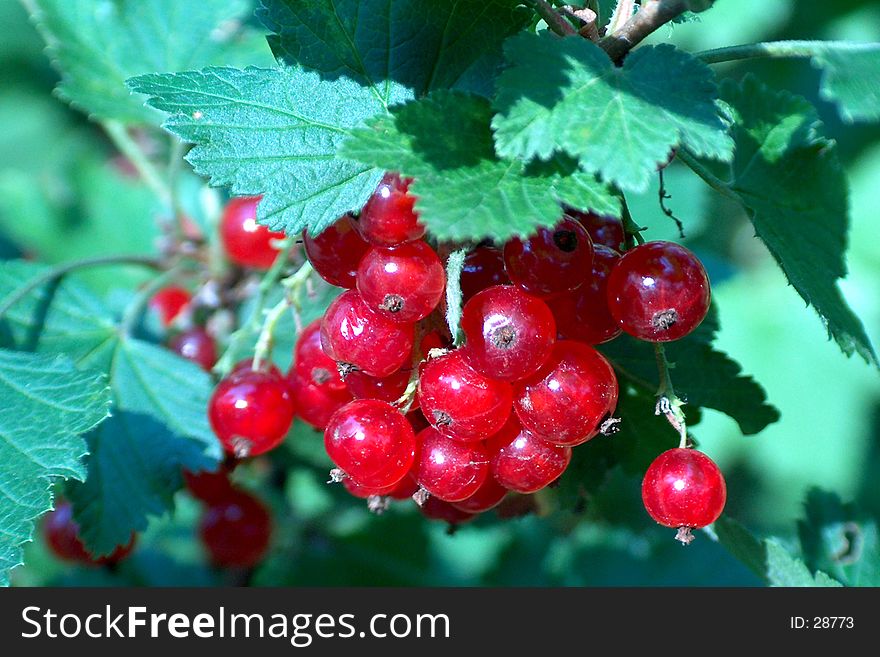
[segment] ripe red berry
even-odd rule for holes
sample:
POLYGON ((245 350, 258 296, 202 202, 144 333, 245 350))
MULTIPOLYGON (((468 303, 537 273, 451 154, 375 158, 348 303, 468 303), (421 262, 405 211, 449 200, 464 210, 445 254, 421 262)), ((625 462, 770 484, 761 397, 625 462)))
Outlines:
POLYGON ((537 371, 548 357, 556 338, 556 325, 551 310, 544 301, 525 293, 515 286, 493 286, 477 294, 464 306, 461 323, 466 340, 465 352, 469 364, 484 375, 505 381, 516 381, 537 371))
POLYGON ((199 525, 199 535, 213 565, 220 567, 252 567, 261 561, 268 548, 272 531, 272 522, 270 514, 261 501, 246 491, 230 488, 228 492, 222 499, 211 501, 204 512, 199 525))
MULTIPOLYGON (((357 371, 349 373, 346 377, 345 383, 354 399, 376 399, 394 404, 403 396, 408 386, 412 369, 404 368, 386 377, 379 378, 370 376, 362 372, 357 371)), ((412 408, 418 408, 418 398, 416 394, 412 408)))
POLYGON ((406 500, 411 498, 419 490, 419 486, 411 474, 407 474, 401 481, 394 485, 382 488, 372 488, 363 486, 355 481, 351 477, 347 477, 342 480, 343 485, 350 494, 361 499, 366 499, 374 496, 387 497, 397 500, 406 500))
POLYGON ((489 472, 489 461, 488 454, 481 443, 464 443, 448 438, 432 427, 428 427, 417 436, 418 449, 414 469, 414 475, 420 486, 433 496, 445 501, 452 502, 462 501, 475 493, 484 482, 489 472))
POLYGON ((561 341, 556 343, 548 361, 537 373, 517 384, 514 391, 514 410, 523 427, 535 435, 555 444, 573 446, 582 444, 597 434, 601 424, 613 411, 617 404, 618 388, 616 377, 611 365, 600 353, 590 346, 575 341, 561 341))
POLYGON ((565 214, 580 222, 589 233, 594 245, 603 245, 617 251, 622 250, 625 240, 625 234, 622 222, 618 218, 570 209, 565 214))
POLYGON ((545 487, 557 479, 567 467, 571 459, 571 448, 550 443, 524 429, 512 419, 499 434, 490 441, 488 448, 492 454, 490 462, 490 471, 498 483, 505 488, 522 493, 533 493, 545 487))
POLYGON ((184 469, 183 474, 185 486, 192 496, 204 502, 212 502, 226 497, 232 488, 232 483, 229 478, 229 468, 222 464, 217 472, 202 471, 195 473, 184 469))
POLYGON ((255 371, 244 365, 240 365, 217 385, 209 403, 209 420, 214 431, 228 453, 240 458, 262 454, 272 449, 282 442, 291 426, 295 412, 295 408, 288 383, 275 368, 265 371, 255 371))
POLYGON ((425 233, 425 229, 418 219, 418 215, 414 209, 415 198, 407 192, 412 179, 405 179, 394 173, 386 173, 376 190, 364 207, 359 217, 353 223, 360 234, 368 243, 381 247, 392 247, 403 243, 420 239, 425 233))
POLYGON ((314 321, 304 328, 297 341, 294 351, 295 372, 302 380, 313 385, 335 392, 345 392, 347 383, 340 376, 336 361, 325 354, 321 342, 321 319, 314 321))
POLYGON ((694 449, 676 448, 662 452, 649 467, 642 482, 642 499, 648 513, 659 524, 673 528, 700 528, 711 524, 720 516, 726 501, 726 484, 718 467, 708 456, 694 449))
POLYGON ((460 285, 464 304, 480 291, 492 286, 510 284, 510 280, 505 270, 503 254, 499 249, 488 247, 479 247, 468 253, 465 259, 460 277, 460 285))
POLYGON ((161 289, 153 296, 149 302, 149 307, 159 314, 162 324, 167 327, 175 320, 191 301, 191 295, 187 290, 178 286, 169 286, 161 289))
POLYGON ((230 261, 243 267, 250 267, 260 269, 269 269, 279 252, 271 242, 285 238, 285 233, 270 231, 267 227, 257 223, 256 216, 257 207, 262 197, 240 197, 231 199, 225 208, 221 219, 220 234, 225 251, 230 261))
POLYGON ((182 357, 199 365, 206 371, 210 371, 216 362, 217 358, 216 342, 213 337, 208 334, 204 328, 194 327, 177 335, 170 344, 171 349, 182 357))
POLYGON ((321 327, 321 343, 325 353, 338 363, 343 376, 354 369, 376 377, 383 377, 391 375, 409 361, 414 344, 414 325, 397 323, 370 309, 357 291, 348 290, 332 302, 325 313, 321 327))
POLYGON ((453 503, 456 508, 469 513, 481 513, 489 510, 499 505, 509 491, 498 483, 496 479, 490 473, 480 487, 469 497, 461 501, 453 503))
POLYGON ((353 399, 349 391, 344 388, 340 390, 312 383, 304 379, 295 372, 290 372, 288 379, 294 404, 300 418, 315 429, 324 430, 334 413, 353 399))
POLYGON ((584 283, 591 273, 593 254, 592 242, 585 228, 576 221, 567 218, 552 228, 541 228, 532 236, 527 239, 513 239, 504 246, 504 259, 507 274, 514 283, 525 291, 536 296, 547 297, 576 288, 584 283))
POLYGON ((431 359, 421 365, 418 391, 421 409, 427 419, 442 434, 454 439, 467 442, 484 440, 499 431, 511 413, 512 390, 509 384, 482 375, 469 366, 463 357, 462 350, 456 350, 437 358, 431 359))
POLYGON ((48 547, 55 556, 65 561, 89 565, 110 565, 115 564, 127 557, 134 548, 136 538, 133 533, 128 545, 120 546, 111 554, 103 557, 95 557, 89 553, 79 536, 79 527, 73 517, 73 509, 71 503, 59 499, 54 510, 46 515, 43 524, 43 534, 48 547))
POLYGON ((624 331, 640 339, 653 342, 664 342, 679 339, 692 331, 701 323, 709 309, 710 299, 710 284, 705 270, 695 255, 686 248, 672 242, 656 241, 640 245, 626 253, 612 270, 608 280, 608 301, 611 314, 624 331))
POLYGON ((585 284, 574 290, 547 300, 556 320, 557 331, 560 338, 575 340, 589 344, 601 344, 618 336, 621 332, 620 327, 611 315, 608 305, 607 280, 611 270, 621 257, 617 252, 603 245, 596 244, 594 248, 593 274, 585 284))
POLYGON ((357 288, 364 300, 370 308, 395 322, 413 323, 424 318, 436 308, 445 290, 446 278, 442 263, 432 248, 425 241, 414 241, 391 249, 383 248, 372 248, 361 260, 357 275, 357 288))
POLYGON ((332 461, 345 473, 363 486, 374 488, 384 488, 398 483, 409 471, 415 459, 416 441, 409 421, 396 409, 388 403, 376 400, 354 400, 338 410, 330 420, 325 431, 324 440, 326 450, 332 461))
POLYGON ((305 251, 315 271, 325 280, 335 286, 353 289, 356 284, 356 275, 358 264, 370 247, 361 237, 352 224, 350 215, 345 215, 314 238, 304 231, 303 238, 305 251))
POLYGON ((458 508, 452 504, 435 497, 430 496, 418 507, 422 515, 429 519, 443 521, 454 527, 474 519, 477 514, 464 511, 458 508))

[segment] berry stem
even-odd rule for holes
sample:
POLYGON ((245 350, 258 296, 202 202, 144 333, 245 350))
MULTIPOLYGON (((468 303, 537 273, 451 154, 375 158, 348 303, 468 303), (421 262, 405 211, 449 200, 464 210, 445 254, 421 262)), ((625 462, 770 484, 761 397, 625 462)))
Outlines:
POLYGON ((179 182, 185 148, 184 142, 174 136, 170 136, 169 162, 168 165, 168 179, 170 194, 170 203, 175 221, 175 231, 178 239, 184 238, 184 228, 183 223, 185 214, 181 203, 179 191, 179 182))
POLYGON ((263 323, 266 303, 270 292, 280 280, 288 261, 289 255, 296 243, 294 239, 288 238, 276 257, 272 265, 263 277, 258 287, 254 307, 247 321, 230 336, 228 346, 214 367, 213 372, 223 378, 230 371, 237 360, 246 340, 259 330, 263 323))
POLYGON ((658 195, 660 208, 664 215, 671 219, 675 224, 681 239, 685 238, 684 226, 682 222, 666 204, 666 201, 672 198, 666 188, 665 183, 664 168, 658 169, 659 184, 658 195))
POLYGON ((531 0, 529 3, 532 7, 545 22, 552 31, 560 36, 576 36, 578 33, 568 20, 559 13, 550 3, 545 0, 531 0))
MULTIPOLYGON (((762 42, 738 45, 705 50, 693 54, 707 64, 715 64, 762 57, 777 58, 809 58, 819 54, 822 49, 827 46, 823 43, 818 43, 814 41, 791 41, 762 42)), ((872 48, 875 44, 848 44, 849 48, 855 50, 863 47, 867 50, 872 48)))
POLYGON ((625 249, 628 250, 636 245, 646 243, 640 232, 646 229, 636 224, 631 214, 623 194, 621 192, 620 197, 622 208, 622 222, 625 234, 625 249))
POLYGON ((733 192, 725 182, 716 176, 705 167, 683 147, 676 150, 676 157, 684 163, 690 168, 712 188, 722 195, 741 204, 741 199, 733 192))
MULTIPOLYGON (((269 358, 278 322, 288 310, 293 309, 297 317, 302 308, 301 299, 302 294, 313 271, 310 262, 306 261, 294 274, 282 280, 280 284, 284 290, 284 296, 276 305, 267 312, 256 344, 253 362, 253 370, 258 371, 265 360, 269 358)), ((298 333, 301 327, 297 327, 298 333)))
POLYGON ((455 346, 459 346, 463 340, 463 333, 461 329, 462 305, 461 275, 463 270, 465 259, 468 253, 468 249, 460 249, 449 254, 446 269, 447 276, 446 287, 446 321, 455 346))
POLYGON ((0 304, 0 318, 4 315, 15 305, 39 287, 53 282, 76 270, 91 267, 117 265, 136 265, 160 270, 164 266, 161 260, 152 256, 134 255, 112 255, 78 260, 57 265, 47 270, 16 290, 0 304))
POLYGON ((655 409, 655 415, 664 415, 670 424, 680 435, 679 448, 686 448, 688 441, 687 428, 685 415, 682 409, 684 402, 676 395, 670 374, 671 366, 667 359, 663 343, 657 342, 654 346, 660 381, 657 392, 657 403, 655 409))
POLYGON ((137 143, 131 137, 123 124, 114 120, 107 120, 100 122, 103 129, 120 152, 130 161, 144 181, 164 203, 171 205, 173 197, 170 187, 165 181, 137 143))

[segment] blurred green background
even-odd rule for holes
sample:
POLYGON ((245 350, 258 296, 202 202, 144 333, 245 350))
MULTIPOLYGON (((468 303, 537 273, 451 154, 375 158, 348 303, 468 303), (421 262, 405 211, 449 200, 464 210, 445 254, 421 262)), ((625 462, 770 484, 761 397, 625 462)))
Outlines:
MULTIPOLYGON (((707 410, 693 432, 729 477, 728 513, 762 536, 776 535, 792 545, 806 490, 816 485, 855 502, 875 518, 880 512, 880 376, 860 359, 847 359, 827 337, 821 321, 788 284, 742 213, 716 194, 676 163, 668 171, 669 206, 685 221, 688 242, 707 262, 723 327, 717 344, 763 384, 783 419, 756 436, 744 438, 730 419, 707 410)), ((291 471, 284 492, 263 487, 259 465, 236 472, 245 485, 253 484, 273 505, 279 522, 272 557, 248 579, 252 584, 615 585, 754 585, 760 581, 705 535, 684 550, 668 532, 652 525, 639 504, 637 482, 613 476, 595 502, 601 512, 587 521, 568 511, 501 521, 492 514, 451 534, 405 507, 375 518, 337 487, 324 486, 325 463, 317 434, 299 426, 283 457, 291 471)), ((103 134, 51 94, 57 78, 43 52, 43 45, 17 0, 0 0, 0 251, 0 258, 32 256, 51 263, 99 253, 152 251, 161 211, 148 190, 123 172, 103 134)), ((842 124, 833 108, 816 96, 818 73, 803 61, 754 61, 716 67, 719 73, 737 78, 751 70, 773 86, 806 96, 819 108, 827 135, 837 140, 851 183, 850 277, 842 284, 846 298, 864 322, 875 345, 880 344, 880 248, 876 195, 880 189, 880 127, 842 124)), ((771 38, 880 40, 880 3, 873 1, 721 0, 697 22, 664 28, 651 38, 696 50, 771 38)), ((132 559, 117 570, 72 569, 53 560, 38 540, 27 548, 27 566, 13 571, 14 584, 207 584, 236 581, 207 568, 193 529, 199 505, 181 492, 174 516, 153 521, 132 559)), ((630 203, 637 222, 648 227, 647 239, 676 238, 675 226, 659 212, 656 189, 630 203)), ((93 271, 84 280, 103 295, 138 284, 141 274, 93 271)))

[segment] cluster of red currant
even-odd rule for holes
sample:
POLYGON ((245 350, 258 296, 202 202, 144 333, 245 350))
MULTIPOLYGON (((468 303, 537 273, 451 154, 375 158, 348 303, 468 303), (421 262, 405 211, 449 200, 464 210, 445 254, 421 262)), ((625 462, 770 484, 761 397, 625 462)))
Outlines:
MULTIPOLYGON (((372 508, 383 509, 389 499, 416 499, 425 515, 457 523, 498 505, 508 493, 530 494, 554 483, 569 465, 572 448, 611 428, 619 389, 613 368, 595 347, 625 332, 642 340, 662 343, 683 337, 699 326, 709 307, 709 283, 703 266, 689 250, 670 242, 648 242, 623 251, 626 237, 620 220, 567 209, 558 225, 500 245, 482 243, 468 252, 459 282, 464 305, 461 316, 462 346, 456 346, 445 325, 447 275, 440 254, 449 253, 456 246, 428 244, 405 178, 389 173, 358 215, 346 215, 316 237, 303 234, 304 250, 314 270, 329 283, 344 289, 319 320, 304 328, 296 344, 293 365, 286 376, 270 363, 240 362, 217 386, 208 408, 211 425, 230 456, 241 458, 263 454, 283 442, 295 415, 324 432, 326 451, 337 467, 333 474, 355 496, 369 499, 372 508)), ((669 527, 702 527, 717 519, 725 502, 724 480, 713 462, 694 449, 665 451, 651 466, 642 485, 645 507, 654 519, 669 527)), ((242 267, 268 269, 277 254, 274 240, 284 238, 255 223, 257 198, 232 200, 225 211, 220 233, 229 259, 242 267)), ((209 369, 216 357, 213 340, 198 327, 177 335, 171 348, 209 369)))
POLYGON ((127 545, 118 547, 114 552, 104 557, 95 557, 88 551, 80 537, 80 529, 73 516, 73 508, 67 500, 61 500, 56 503, 55 509, 46 515, 43 521, 42 532, 46 545, 57 558, 67 562, 88 565, 97 565, 113 567, 128 556, 134 549, 137 537, 133 535, 127 545))

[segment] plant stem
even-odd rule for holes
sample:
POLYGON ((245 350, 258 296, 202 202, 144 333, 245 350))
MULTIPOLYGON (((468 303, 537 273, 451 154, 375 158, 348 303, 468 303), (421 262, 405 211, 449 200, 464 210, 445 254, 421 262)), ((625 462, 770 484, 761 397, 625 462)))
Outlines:
POLYGON ((676 152, 676 157, 684 163, 690 168, 712 188, 724 196, 738 202, 742 202, 739 198, 724 181, 720 179, 702 165, 699 161, 683 148, 679 148, 676 152))
POLYGON ((552 31, 561 36, 573 36, 578 34, 577 30, 546 0, 531 0, 529 3, 546 23, 552 31))
MULTIPOLYGON (((797 41, 791 40, 745 44, 707 50, 695 53, 693 55, 708 64, 712 64, 764 57, 779 58, 809 58, 819 54, 833 42, 797 41)), ((853 50, 876 50, 879 44, 873 43, 855 44, 847 43, 846 48, 853 50)))
POLYGON ((293 238, 287 238, 284 245, 276 257, 270 269, 266 272, 259 285, 254 307, 247 321, 230 336, 228 347, 212 370, 220 376, 225 376, 233 366, 245 341, 261 327, 265 310, 265 306, 269 293, 278 282, 287 264, 289 255, 296 242, 293 238))
POLYGON ((18 289, 0 305, 0 317, 6 314, 13 306, 39 287, 55 281, 76 270, 91 267, 119 265, 136 265, 156 269, 161 269, 163 265, 161 260, 152 256, 134 255, 115 255, 111 256, 102 256, 74 261, 57 265, 40 274, 18 289))
POLYGON ((625 247, 627 250, 634 247, 636 243, 642 245, 645 241, 641 234, 644 228, 635 223, 625 198, 621 192, 620 196, 622 207, 622 220, 625 236, 625 247))
POLYGON ((302 309, 301 298, 302 292, 313 270, 310 262, 306 261, 296 273, 280 281, 280 285, 285 289, 284 297, 271 309, 267 312, 255 348, 255 353, 252 366, 255 371, 259 370, 270 355, 274 338, 274 334, 278 323, 286 311, 292 308, 298 313, 302 309))
POLYGON ((121 319, 119 330, 123 337, 130 336, 149 302, 156 293, 177 277, 183 267, 178 265, 169 269, 153 279, 139 291, 135 297, 126 308, 121 319))
POLYGON ((615 63, 620 63, 628 52, 650 34, 666 23, 672 20, 687 10, 687 4, 685 0, 643 0, 638 11, 627 20, 622 26, 615 30, 608 30, 608 34, 598 43, 615 63))
POLYGON ((127 157, 146 183, 163 202, 170 205, 172 201, 172 194, 169 187, 157 170, 149 160, 138 145, 131 137, 122 123, 112 120, 106 120, 101 122, 102 127, 120 152, 127 157))
POLYGON ((606 34, 613 34, 623 28, 627 21, 631 19, 635 11, 635 0, 618 0, 613 13, 606 28, 606 34))
POLYGON ((685 403, 676 395, 670 374, 671 366, 667 359, 663 343, 657 342, 654 346, 660 381, 657 392, 657 403, 655 409, 655 414, 664 415, 672 427, 678 431, 680 437, 679 448, 686 448, 688 441, 686 419, 682 407, 685 403))
POLYGON ((185 233, 184 222, 184 217, 185 213, 180 200, 179 187, 179 179, 182 166, 185 144, 180 140, 172 136, 169 152, 168 175, 168 185, 170 196, 170 204, 175 219, 176 231, 179 237, 183 237, 185 233))

